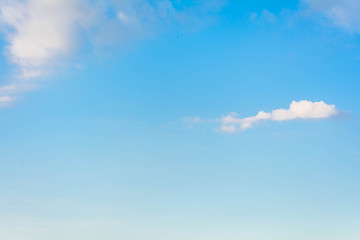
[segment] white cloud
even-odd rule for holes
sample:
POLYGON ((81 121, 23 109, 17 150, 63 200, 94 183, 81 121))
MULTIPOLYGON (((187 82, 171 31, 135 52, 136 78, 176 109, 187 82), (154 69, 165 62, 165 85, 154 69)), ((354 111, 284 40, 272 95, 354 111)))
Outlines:
POLYGON ((182 119, 182 122, 187 123, 193 124, 194 123, 200 123, 204 120, 201 119, 201 117, 186 117, 182 119))
POLYGON ((0 97, 0 103, 7 103, 13 101, 13 99, 11 97, 7 96, 4 96, 0 97))
POLYGON ((328 105, 322 101, 318 102, 313 102, 304 100, 298 102, 294 101, 291 103, 289 109, 276 109, 271 112, 267 112, 261 111, 256 115, 251 117, 242 118, 238 118, 236 113, 232 113, 226 116, 221 119, 221 124, 220 130, 224 132, 233 133, 237 131, 242 130, 253 127, 256 123, 267 120, 278 121, 285 121, 297 119, 324 119, 329 118, 339 113, 335 105, 328 105))
POLYGON ((29 1, 2 1, 0 8, 1 14, 0 18, 5 28, 6 37, 9 44, 6 48, 6 52, 10 60, 20 67, 22 77, 27 78, 37 77, 42 75, 48 71, 48 67, 56 63, 59 58, 64 57, 74 48, 75 42, 75 33, 77 26, 85 24, 88 15, 80 9, 85 8, 85 4, 80 4, 81 1, 65 0, 31 0, 29 1))
MULTIPOLYGON (((115 41, 133 36, 144 34, 154 31, 160 24, 183 23, 188 19, 188 24, 196 24, 195 17, 204 17, 203 10, 195 13, 192 8, 177 11, 170 0, 159 0, 155 1, 145 0, 124 0, 120 1, 108 0, 97 0, 93 1, 79 0, 0 0, 0 22, 8 44, 6 52, 11 62, 19 66, 24 78, 38 77, 49 72, 49 67, 57 64, 75 50, 80 38, 84 38, 93 43, 98 42, 98 39, 111 39, 115 41), (113 12, 114 18, 109 13, 109 8, 113 12), (79 37, 81 31, 84 36, 79 37)), ((220 0, 212 0, 217 2, 220 0)))
POLYGON ((12 102, 16 100, 14 97, 8 96, 0 96, 0 108, 9 106, 12 102))
POLYGON ((34 79, 44 76, 51 72, 54 66, 62 64, 62 61, 76 48, 76 33, 79 28, 89 26, 92 13, 87 6, 86 1, 74 0, 31 0, 25 1, 21 0, 0 0, 0 25, 7 44, 4 50, 7 57, 10 62, 18 67, 19 72, 8 85, 0 87, 0 97, 15 99, 14 95, 35 89, 37 85, 34 79))
POLYGON ((128 15, 121 11, 120 10, 117 14, 118 19, 125 23, 130 23, 132 20, 128 15))
POLYGON ((149 35, 165 26, 173 26, 186 25, 193 26, 207 18, 206 15, 224 5, 223 0, 217 0, 207 1, 201 10, 196 10, 197 7, 191 7, 180 10, 176 9, 170 0, 165 0, 96 0, 92 1, 82 0, 0 0, 0 28, 7 43, 4 51, 10 62, 18 67, 19 73, 14 77, 14 81, 7 86, 0 87, 0 97, 9 93, 14 94, 34 89, 34 79, 46 76, 52 72, 55 67, 68 64, 68 57, 75 54, 84 41, 92 45, 94 49, 111 44, 116 45, 145 35, 149 35), (25 85, 23 79, 29 80, 25 85), (208 2, 217 3, 212 5, 208 2))
POLYGON ((194 125, 204 122, 204 120, 200 117, 186 117, 182 119, 181 120, 182 124, 187 128, 189 129, 194 128, 194 125))
POLYGON ((254 12, 250 14, 250 20, 254 22, 258 22, 273 23, 277 22, 278 19, 277 18, 275 14, 265 9, 259 14, 255 12, 254 12))
POLYGON ((348 32, 355 33, 360 33, 360 0, 302 0, 305 4, 309 6, 310 10, 317 12, 324 15, 334 24, 339 27, 348 32))
POLYGON ((0 87, 0 95, 3 94, 15 94, 17 93, 29 91, 34 89, 37 88, 37 84, 33 83, 26 83, 18 81, 19 82, 17 82, 13 84, 7 85, 0 87))

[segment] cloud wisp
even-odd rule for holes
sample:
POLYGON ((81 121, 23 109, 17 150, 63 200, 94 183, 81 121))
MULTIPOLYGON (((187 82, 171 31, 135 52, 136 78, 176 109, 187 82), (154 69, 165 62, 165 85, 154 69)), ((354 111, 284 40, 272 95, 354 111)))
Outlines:
POLYGON ((308 6, 309 10, 314 12, 319 13, 329 19, 331 23, 338 27, 347 32, 353 33, 360 34, 360 0, 301 0, 308 6))
POLYGON ((7 85, 0 87, 0 97, 8 97, 15 100, 13 96, 21 92, 32 90, 36 84, 36 79, 43 78, 52 73, 55 68, 70 64, 69 57, 74 56, 83 46, 90 45, 92 49, 110 46, 114 47, 127 41, 131 41, 137 38, 153 34, 166 27, 191 26, 198 24, 212 14, 220 9, 223 4, 224 0, 215 0, 209 1, 219 4, 201 4, 180 9, 168 0, 124 0, 120 1, 112 0, 96 0, 92 1, 80 0, 0 0, 0 29, 3 33, 6 44, 4 51, 10 63, 17 66, 18 73, 14 75, 12 81, 7 85))
POLYGON ((329 105, 323 102, 324 101, 316 102, 303 100, 301 101, 293 101, 288 109, 276 109, 269 112, 260 111, 254 116, 243 118, 238 118, 236 113, 232 113, 228 115, 221 118, 221 126, 219 130, 225 132, 229 133, 233 133, 250 128, 260 122, 267 121, 286 121, 298 119, 324 119, 329 118, 338 114, 339 112, 335 105, 329 105))
POLYGON ((9 105, 10 103, 14 101, 14 99, 12 97, 8 96, 0 96, 0 107, 4 107, 9 105))

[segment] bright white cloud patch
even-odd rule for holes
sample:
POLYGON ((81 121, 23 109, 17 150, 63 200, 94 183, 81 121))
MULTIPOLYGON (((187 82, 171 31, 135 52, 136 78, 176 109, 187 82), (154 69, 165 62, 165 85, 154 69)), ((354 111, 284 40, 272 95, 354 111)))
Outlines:
POLYGON ((66 0, 33 0, 29 1, 3 1, 0 8, 1 12, 0 20, 6 26, 5 31, 8 43, 6 48, 6 52, 11 62, 17 64, 20 68, 22 77, 26 78, 37 77, 43 75, 47 71, 49 66, 56 63, 58 59, 68 54, 74 46, 75 38, 75 31, 77 26, 85 24, 87 16, 80 8, 86 9, 80 1, 66 0))
POLYGON ((256 115, 251 117, 242 118, 238 118, 236 113, 232 113, 222 118, 221 121, 222 124, 220 130, 226 132, 233 133, 239 130, 242 130, 253 127, 256 123, 267 120, 278 121, 284 121, 298 119, 322 119, 329 118, 339 113, 337 109, 336 109, 335 105, 328 105, 322 101, 318 102, 313 102, 304 100, 299 102, 293 101, 290 105, 289 109, 276 109, 271 112, 267 112, 261 111, 256 115))
POLYGON ((309 6, 312 11, 318 12, 326 16, 334 24, 340 27, 346 31, 356 33, 360 33, 360 0, 301 0, 309 6))
POLYGON ((76 52, 76 48, 81 44, 81 40, 90 42, 94 45, 115 43, 142 33, 146 34, 152 30, 152 24, 165 17, 163 12, 170 11, 175 12, 175 10, 170 2, 166 0, 160 0, 153 4, 146 0, 139 1, 123 0, 125 1, 97 0, 93 1, 81 0, 12 0, 0 1, 0 21, 8 44, 5 51, 10 61, 15 64, 20 68, 22 78, 35 78, 48 74, 53 66, 63 64, 68 56, 72 53, 76 52))
MULTIPOLYGON (((7 44, 3 50, 9 61, 18 67, 19 72, 8 85, 0 86, 0 98, 6 99, 8 97, 13 101, 18 93, 29 91, 36 88, 37 84, 34 80, 51 72, 52 68, 56 65, 61 65, 63 60, 72 52, 76 44, 76 33, 79 28, 85 28, 90 26, 92 11, 84 1, 74 0, 30 0, 26 1, 12 0, 0 0, 0 19, 1 29, 4 34, 7 44)), ((0 107, 8 106, 8 104, 0 104, 0 107)))
POLYGON ((168 0, 120 0, 95 0, 91 1, 85 0, 0 0, 0 29, 4 34, 7 45, 4 50, 10 62, 18 66, 19 73, 10 84, 0 88, 0 97, 5 97, 9 94, 15 94, 33 89, 37 84, 33 80, 50 74, 55 66, 66 65, 68 56, 75 54, 84 41, 95 48, 104 46, 121 44, 127 40, 154 33, 164 26, 195 25, 207 19, 207 14, 218 10, 224 5, 223 0, 203 1, 207 4, 201 4, 180 10, 176 9, 172 2, 168 0), (208 5, 211 1, 219 4, 208 5))

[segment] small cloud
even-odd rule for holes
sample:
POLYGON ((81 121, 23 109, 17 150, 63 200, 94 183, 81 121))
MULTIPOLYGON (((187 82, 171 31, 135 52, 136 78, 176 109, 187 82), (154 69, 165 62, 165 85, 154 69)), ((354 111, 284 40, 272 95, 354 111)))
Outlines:
POLYGON ((131 20, 130 18, 126 13, 119 11, 117 15, 118 19, 125 23, 129 23, 131 20))
POLYGON ((8 96, 0 96, 0 108, 9 106, 12 102, 16 100, 14 97, 8 96))
POLYGON ((228 115, 221 118, 221 124, 220 131, 231 133, 233 133, 240 130, 244 130, 252 127, 256 124, 263 121, 286 121, 298 119, 324 119, 329 118, 338 114, 339 112, 335 105, 328 105, 322 101, 318 102, 313 102, 304 100, 302 101, 293 101, 290 105, 289 109, 276 109, 271 112, 267 112, 261 111, 254 116, 243 118, 238 118, 236 114, 232 113, 228 115))
POLYGON ((3 96, 1 97, 0 98, 0 103, 7 103, 13 101, 13 98, 9 96, 3 96))
POLYGON ((35 89, 37 86, 37 84, 33 83, 29 83, 15 82, 15 83, 8 85, 7 85, 0 87, 0 94, 14 94, 18 93, 25 92, 35 89))
POLYGON ((302 0, 302 2, 306 4, 310 11, 320 14, 324 16, 334 25, 338 27, 347 32, 360 34, 360 0, 302 0))
POLYGON ((223 125, 222 127, 221 125, 220 131, 222 131, 228 133, 235 133, 237 130, 235 126, 233 125, 223 125))
POLYGON ((186 127, 187 128, 192 129, 190 128, 194 128, 194 125, 197 124, 202 123, 204 120, 202 118, 198 117, 186 117, 181 120, 181 121, 186 127))
POLYGON ((0 107, 7 107, 18 98, 14 97, 20 93, 21 93, 33 90, 33 89, 37 88, 37 84, 33 83, 29 83, 21 81, 17 81, 12 84, 0 87, 0 107))
POLYGON ((259 14, 254 12, 250 14, 250 20, 254 22, 259 22, 259 23, 263 22, 268 23, 274 23, 278 20, 275 14, 265 9, 259 14))
POLYGON ((199 123, 203 121, 201 118, 202 117, 186 117, 182 119, 182 122, 187 123, 193 123, 191 124, 195 123, 199 123))

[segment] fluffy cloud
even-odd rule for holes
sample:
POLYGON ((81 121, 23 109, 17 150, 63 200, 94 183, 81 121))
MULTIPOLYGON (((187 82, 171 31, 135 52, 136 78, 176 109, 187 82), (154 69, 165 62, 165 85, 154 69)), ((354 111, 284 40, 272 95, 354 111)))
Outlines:
POLYGON ((81 37, 94 44, 103 43, 107 44, 111 41, 116 41, 153 30, 151 25, 160 23, 160 20, 173 21, 180 16, 169 0, 159 0, 152 4, 148 0, 138 1, 113 1, 109 0, 105 1, 67 0, 32 0, 22 1, 18 0, 0 1, 0 20, 7 42, 6 53, 10 61, 19 66, 22 78, 32 78, 41 76, 50 72, 50 68, 55 65, 61 64, 65 57, 74 51, 79 43, 81 37), (83 36, 78 36, 81 31, 83 36))
POLYGON ((302 0, 305 4, 309 6, 311 10, 317 12, 326 16, 332 23, 348 32, 356 33, 360 33, 360 0, 302 0))
POLYGON ((291 103, 289 109, 276 109, 271 112, 267 112, 261 111, 256 115, 251 117, 242 118, 238 118, 236 113, 232 113, 226 116, 221 119, 222 126, 221 126, 220 130, 226 132, 233 133, 239 130, 242 130, 253 127, 258 122, 267 120, 278 121, 285 121, 297 119, 322 119, 329 118, 339 113, 337 109, 336 109, 335 105, 328 105, 322 101, 318 102, 313 102, 304 100, 298 102, 294 101, 291 103))
POLYGON ((80 4, 80 1, 64 0, 31 0, 29 1, 3 1, 0 8, 1 14, 0 19, 3 25, 7 40, 9 44, 6 48, 6 52, 11 62, 17 64, 20 68, 22 77, 27 78, 36 77, 44 74, 49 66, 53 64, 60 58, 68 54, 74 46, 75 32, 76 28, 80 25, 84 26, 86 21, 87 15, 79 9, 86 9, 84 4, 80 4))
POLYGON ((212 0, 212 5, 208 3, 183 8, 179 11, 170 0, 165 0, 96 0, 92 1, 82 0, 0 0, 0 29, 4 34, 6 43, 5 52, 10 62, 18 66, 19 73, 13 82, 6 86, 0 87, 0 98, 5 91, 14 94, 33 89, 36 84, 33 79, 43 77, 52 72, 53 68, 57 66, 66 65, 67 59, 70 55, 74 54, 84 41, 95 47, 99 47, 119 44, 127 40, 151 34, 166 26, 172 26, 201 24, 202 19, 207 19, 207 14, 211 15, 211 11, 217 11, 223 4, 223 0, 212 0))

